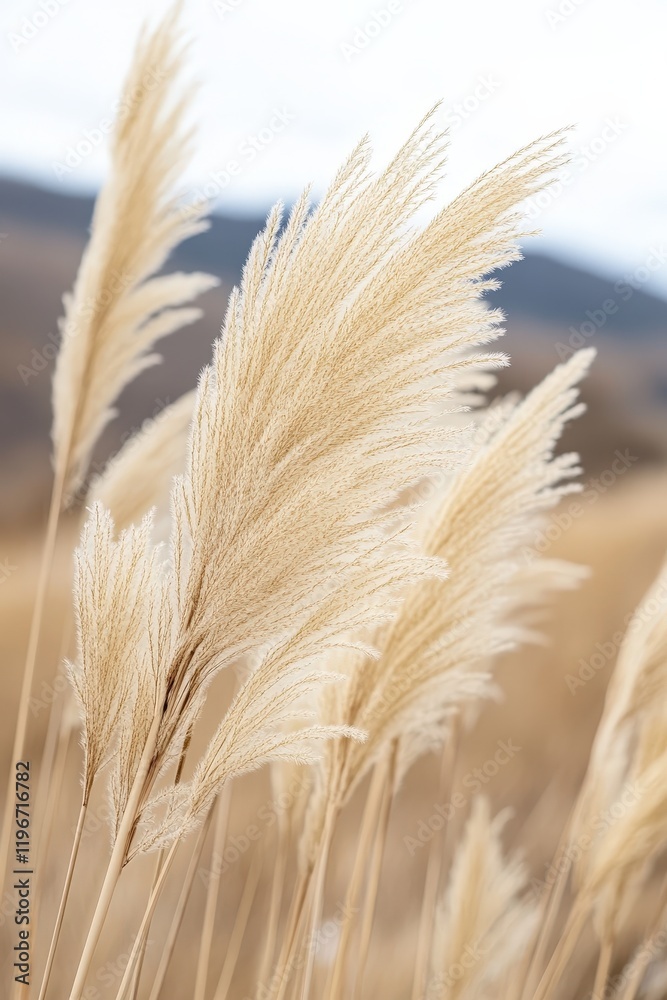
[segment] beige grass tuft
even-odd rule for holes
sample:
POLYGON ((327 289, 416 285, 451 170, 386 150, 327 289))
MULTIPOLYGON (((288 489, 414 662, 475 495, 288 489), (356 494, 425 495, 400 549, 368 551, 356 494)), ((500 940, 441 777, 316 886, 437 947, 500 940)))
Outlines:
POLYGON ((141 38, 123 93, 111 151, 111 175, 97 199, 90 237, 72 293, 64 298, 65 314, 60 324, 61 342, 53 382, 53 438, 55 473, 63 478, 66 495, 75 493, 84 478, 95 442, 113 414, 112 404, 126 384, 160 357, 149 353, 157 340, 200 318, 201 310, 184 305, 218 283, 211 275, 175 273, 156 277, 172 249, 185 239, 207 228, 202 212, 184 212, 174 188, 192 153, 192 133, 183 123, 192 98, 192 89, 177 97, 177 86, 184 60, 176 8, 154 32, 141 38))
POLYGON ((509 976, 518 964, 538 917, 536 900, 528 893, 527 869, 518 858, 506 856, 501 843, 501 834, 508 817, 505 813, 492 818, 488 799, 476 798, 453 860, 446 892, 437 914, 433 930, 433 972, 427 995, 430 1000, 490 1000, 507 989, 509 976))

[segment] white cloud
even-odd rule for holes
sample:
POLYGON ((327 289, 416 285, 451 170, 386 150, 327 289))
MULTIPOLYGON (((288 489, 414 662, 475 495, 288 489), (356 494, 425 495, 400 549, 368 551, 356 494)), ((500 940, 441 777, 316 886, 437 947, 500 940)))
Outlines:
MULTIPOLYGON (((663 46, 667 31, 667 6, 659 0, 637 0, 631 9, 621 0, 481 0, 445 4, 440 0, 318 0, 217 0, 187 0, 185 17, 194 37, 193 72, 206 84, 196 113, 202 124, 200 151, 190 179, 195 188, 206 183, 231 160, 243 159, 242 169, 221 188, 221 204, 227 211, 261 211, 277 196, 292 198, 310 180, 319 191, 360 134, 371 132, 380 158, 387 156, 426 109, 440 97, 444 102, 442 116, 452 124, 452 152, 446 190, 449 194, 518 145, 564 124, 576 124, 571 145, 590 152, 574 161, 571 181, 539 217, 546 243, 606 270, 622 271, 642 263, 654 243, 667 235, 667 136, 664 125, 663 46), (260 140, 278 109, 294 118, 267 142, 260 140), (258 143, 255 156, 239 152, 254 141, 258 143), (609 121, 623 126, 611 140, 609 121)), ((51 164, 107 116, 116 97, 141 21, 167 8, 163 0, 4 0, 0 21, 0 85, 6 97, 0 108, 0 167, 58 184, 51 164), (34 22, 43 4, 51 13, 29 41, 17 46, 16 35, 34 22)), ((105 144, 100 145, 62 183, 93 188, 105 173, 105 144)), ((667 270, 656 273, 655 283, 667 292, 667 270)))

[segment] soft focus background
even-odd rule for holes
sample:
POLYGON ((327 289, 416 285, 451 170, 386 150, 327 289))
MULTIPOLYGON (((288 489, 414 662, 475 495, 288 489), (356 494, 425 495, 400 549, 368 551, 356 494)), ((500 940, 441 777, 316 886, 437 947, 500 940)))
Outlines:
MULTIPOLYGON (((144 421, 193 385, 220 326, 228 293, 270 203, 281 197, 288 205, 307 182, 318 196, 353 143, 369 131, 381 164, 435 101, 442 100, 439 119, 451 132, 451 160, 442 200, 534 136, 571 124, 571 163, 551 190, 526 207, 539 236, 526 245, 526 259, 506 272, 496 301, 506 310, 511 366, 500 387, 527 389, 576 348, 593 343, 599 359, 583 392, 589 411, 568 434, 566 446, 582 452, 586 490, 576 515, 562 511, 545 537, 545 551, 591 566, 591 577, 578 594, 557 601, 545 626, 548 642, 501 665, 506 701, 483 712, 460 764, 460 780, 494 755, 499 738, 522 748, 485 786, 496 804, 516 806, 510 833, 522 842, 537 877, 542 874, 579 779, 617 650, 612 639, 648 585, 667 548, 667 181, 667 133, 664 122, 664 40, 667 35, 667 4, 660 0, 509 0, 472 0, 454 5, 435 0, 316 3, 298 0, 185 0, 184 19, 191 29, 193 75, 204 84, 196 109, 200 132, 199 150, 188 180, 187 199, 211 198, 215 211, 211 230, 182 247, 171 263, 178 268, 208 270, 220 277, 222 287, 204 298, 205 319, 164 343, 164 364, 145 373, 122 395, 119 415, 98 448, 96 468, 144 421)), ((167 8, 163 0, 3 0, 0 16, 0 339, 0 649, 2 664, 3 757, 9 744, 49 490, 49 397, 61 296, 72 284, 86 239, 95 192, 106 175, 110 124, 139 25, 167 8)), ((400 948, 411 948, 426 849, 408 845, 433 814, 437 770, 429 764, 412 777, 395 812, 387 861, 400 911, 383 897, 380 909, 396 947, 392 983, 399 974, 400 948)), ((37 755, 51 689, 45 682, 62 645, 62 621, 68 601, 69 552, 76 528, 75 514, 57 560, 33 714, 32 750, 37 755)), ((270 793, 258 784, 258 798, 238 801, 234 822, 241 831, 270 793)), ((248 859, 242 855, 225 876, 228 897, 237 899, 248 859)), ((130 941, 122 922, 108 946, 111 964, 130 941)), ((75 810, 75 795, 60 802, 64 817, 75 810)))

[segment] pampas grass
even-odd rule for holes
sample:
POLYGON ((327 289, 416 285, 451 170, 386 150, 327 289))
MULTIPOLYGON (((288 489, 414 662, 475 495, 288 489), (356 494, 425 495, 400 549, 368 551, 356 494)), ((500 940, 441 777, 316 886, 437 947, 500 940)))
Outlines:
POLYGON ((502 848, 501 835, 508 817, 501 814, 492 819, 488 800, 480 797, 473 801, 470 814, 451 867, 446 893, 441 901, 433 924, 432 973, 427 995, 435 1000, 445 997, 459 1000, 501 996, 537 921, 537 905, 528 891, 527 870, 518 858, 506 858, 502 848))
MULTIPOLYGON (((235 997, 240 954, 252 955, 256 1000, 376 996, 372 952, 383 931, 384 858, 396 807, 420 760, 440 753, 440 798, 451 793, 458 756, 487 699, 498 696, 497 660, 540 636, 536 614, 554 592, 579 584, 583 570, 537 553, 535 544, 549 512, 577 486, 578 456, 557 451, 562 431, 583 410, 577 392, 594 356, 581 350, 524 398, 493 399, 493 370, 508 360, 489 346, 502 335, 502 316, 486 304, 497 271, 518 258, 526 231, 519 203, 549 182, 563 161, 563 135, 540 138, 486 173, 423 224, 417 222, 441 179, 448 140, 437 128, 438 108, 426 115, 384 170, 373 171, 368 139, 354 149, 315 208, 305 192, 286 217, 277 205, 253 245, 199 385, 132 438, 89 488, 84 485, 92 451, 124 385, 154 359, 152 345, 200 315, 189 303, 214 283, 208 275, 158 275, 171 248, 204 227, 200 211, 184 212, 173 192, 192 148, 184 117, 191 94, 175 90, 185 53, 176 9, 137 49, 113 146, 111 178, 98 199, 89 246, 66 307, 53 393, 55 487, 45 553, 52 549, 62 500, 84 490, 87 507, 74 560, 74 618, 77 642, 66 664, 78 708, 81 740, 81 806, 52 935, 36 930, 41 997, 88 998, 97 950, 110 929, 112 908, 151 854, 152 883, 126 918, 134 942, 112 993, 119 1000, 173 996, 169 965, 185 930, 202 939, 190 975, 195 1000, 235 997), (232 801, 243 801, 249 774, 268 769, 275 800, 287 799, 270 838, 250 847, 246 881, 235 909, 217 882, 209 884, 203 912, 192 892, 198 870, 224 856, 232 801), (69 945, 61 937, 88 809, 101 793, 110 804, 107 830, 97 838, 90 912, 79 911, 69 945), (345 913, 328 951, 320 947, 331 884, 345 874, 345 913), (353 865, 339 854, 341 821, 357 797, 365 800, 353 865), (217 944, 221 915, 236 914, 224 957, 217 944), (266 906, 255 903, 266 867, 273 870, 266 906), (222 682, 235 674, 231 699, 222 682), (151 961, 155 934, 162 959, 151 961), (141 86, 151 69, 157 86, 141 86)), ((466 804, 464 825, 432 840, 414 948, 400 944, 413 1000, 546 1000, 562 996, 567 966, 589 922, 596 933, 596 996, 606 989, 624 916, 664 846, 666 738, 662 708, 667 647, 662 576, 628 629, 578 803, 562 840, 565 849, 585 832, 594 847, 542 902, 529 893, 529 863, 503 844, 511 821, 478 795, 466 804), (639 792, 616 822, 600 832, 596 812, 618 804, 629 781, 639 792)), ((649 960, 641 960, 627 981, 626 1000, 633 1000, 649 960)), ((34 665, 40 613, 27 660, 34 665)), ((48 746, 58 746, 56 716, 48 746)))
POLYGON ((124 90, 111 149, 111 178, 97 199, 90 238, 72 293, 65 297, 65 314, 60 326, 61 342, 53 382, 53 436, 55 476, 62 478, 66 495, 74 493, 83 480, 95 442, 113 414, 112 405, 126 384, 160 357, 149 353, 157 340, 200 318, 201 310, 184 305, 218 283, 212 275, 179 273, 157 276, 174 246, 208 227, 202 217, 205 210, 184 212, 175 184, 191 159, 193 135, 184 122, 193 94, 192 87, 179 94, 176 88, 183 69, 184 49, 179 40, 177 8, 154 33, 141 38, 124 90))
MULTIPOLYGON (((80 493, 93 448, 106 424, 114 415, 112 405, 126 384, 160 357, 149 352, 157 340, 200 318, 201 310, 184 305, 218 283, 214 276, 194 273, 156 276, 174 246, 208 227, 202 211, 183 213, 176 185, 192 154, 192 134, 184 121, 193 95, 192 87, 180 95, 177 89, 185 54, 179 39, 178 6, 152 34, 145 34, 140 40, 125 87, 112 139, 111 174, 96 203, 91 234, 72 292, 64 297, 65 314, 60 323, 61 340, 54 373, 52 393, 53 413, 52 431, 54 478, 46 536, 30 633, 11 760, 18 760, 22 755, 43 610, 61 509, 80 493)), ((4 873, 9 840, 10 809, 6 806, 0 843, 0 868, 4 873)))

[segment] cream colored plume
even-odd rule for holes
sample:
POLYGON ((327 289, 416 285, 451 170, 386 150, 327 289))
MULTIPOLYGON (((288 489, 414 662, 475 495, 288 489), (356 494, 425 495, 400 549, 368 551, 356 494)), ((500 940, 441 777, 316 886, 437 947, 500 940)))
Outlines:
POLYGON ((490 692, 490 659, 528 637, 517 613, 536 604, 549 589, 572 585, 581 576, 577 569, 549 560, 542 567, 531 546, 538 538, 541 514, 577 486, 570 481, 578 471, 576 455, 552 456, 565 423, 581 412, 576 386, 589 368, 594 351, 582 351, 558 368, 519 405, 499 408, 494 432, 485 427, 471 465, 430 499, 419 529, 426 553, 446 559, 448 578, 423 582, 408 593, 397 620, 374 642, 382 651, 377 660, 347 659, 348 686, 327 696, 326 720, 356 726, 369 734, 366 744, 335 747, 337 778, 327 777, 327 787, 344 800, 374 760, 379 758, 393 740, 399 740, 399 776, 421 754, 443 742, 452 713, 465 702, 482 697, 490 692))
POLYGON ((95 504, 83 528, 80 544, 75 554, 74 594, 78 644, 77 662, 68 664, 69 672, 82 712, 82 742, 84 749, 84 797, 87 801, 94 778, 100 769, 118 750, 118 743, 131 741, 131 722, 127 728, 127 707, 136 703, 138 682, 154 674, 151 625, 155 611, 156 551, 151 540, 152 521, 148 516, 139 526, 128 528, 117 540, 112 519, 100 504, 95 504))
POLYGON ((187 832, 204 818, 224 783, 268 763, 308 764, 317 759, 317 743, 339 737, 363 739, 363 734, 349 727, 321 725, 312 708, 323 686, 341 682, 344 678, 322 670, 319 661, 322 648, 335 641, 343 623, 340 616, 345 614, 340 593, 323 602, 317 613, 299 631, 269 651, 238 692, 197 767, 191 781, 156 795, 147 805, 144 811, 146 829, 137 849, 145 851, 164 847, 187 832), (165 814, 158 822, 150 822, 163 805, 167 808, 165 814))
POLYGON ((629 761, 627 751, 632 731, 648 733, 651 729, 650 721, 657 714, 662 725, 664 717, 660 707, 667 687, 667 559, 653 583, 630 619, 619 653, 617 663, 608 688, 604 709, 591 754, 587 784, 591 788, 595 785, 603 786, 612 761, 619 760, 626 768, 629 761))
POLYGON ((84 480, 93 447, 113 413, 112 406, 122 389, 142 370, 160 359, 150 351, 157 340, 198 319, 201 310, 185 305, 218 282, 211 275, 174 273, 155 277, 176 244, 208 227, 201 219, 202 211, 184 210, 174 188, 191 157, 191 134, 183 124, 193 94, 176 97, 176 88, 183 62, 183 47, 178 40, 177 8, 153 33, 141 39, 122 95, 111 150, 111 175, 97 199, 89 240, 72 293, 64 298, 65 314, 60 324, 61 344, 53 379, 53 438, 55 473, 62 481, 66 496, 73 494, 84 480))
POLYGON ((280 210, 275 210, 252 248, 240 288, 232 293, 221 337, 199 384, 188 469, 174 490, 174 560, 178 568, 178 616, 187 627, 168 683, 177 712, 168 712, 160 745, 171 743, 170 729, 186 704, 194 701, 216 670, 242 656, 253 655, 292 632, 312 612, 322 591, 345 577, 351 564, 369 567, 369 582, 350 595, 357 630, 375 626, 392 611, 392 599, 413 573, 410 534, 403 534, 405 575, 384 572, 385 554, 396 545, 397 515, 388 505, 406 488, 433 470, 452 469, 462 448, 461 433, 438 420, 439 410, 462 376, 493 360, 473 349, 499 335, 498 316, 481 301, 480 269, 503 265, 517 255, 513 242, 519 228, 511 213, 513 203, 547 177, 555 153, 550 140, 535 144, 506 170, 497 170, 474 186, 475 195, 460 198, 461 217, 448 208, 420 232, 405 229, 415 211, 431 193, 441 169, 443 142, 427 117, 385 171, 375 178, 369 171, 367 145, 359 145, 317 208, 309 213, 306 197, 299 200, 282 232, 280 210))
MULTIPOLYGON (((402 614, 390 632, 376 669, 378 684, 367 711, 381 741, 408 733, 401 741, 401 768, 408 768, 427 737, 428 719, 435 723, 437 737, 438 684, 452 672, 475 675, 497 655, 534 635, 526 630, 521 618, 550 591, 574 585, 582 577, 579 569, 551 560, 541 560, 533 547, 539 540, 543 514, 579 485, 571 480, 579 472, 577 455, 553 455, 565 425, 582 411, 576 386, 588 370, 595 352, 582 351, 547 377, 524 401, 497 413, 497 428, 490 434, 487 426, 469 468, 461 472, 443 498, 436 498, 427 513, 423 538, 426 552, 445 558, 449 573, 447 581, 424 584, 407 598, 402 614), (417 723, 420 712, 426 713, 424 724, 417 723)), ((451 704, 451 695, 443 685, 442 710, 445 721, 451 704)))
POLYGON ((507 819, 506 813, 492 818, 488 799, 477 798, 473 802, 470 816, 458 845, 449 877, 446 893, 437 914, 433 930, 432 953, 432 977, 427 994, 430 1000, 493 1000, 503 993, 508 973, 520 962, 538 917, 537 901, 526 894, 528 882, 526 869, 518 859, 506 857, 502 849, 501 834, 507 819))
MULTIPOLYGON (((426 475, 451 470, 460 462, 463 435, 440 418, 449 395, 454 403, 462 381, 500 359, 474 350, 498 336, 500 315, 488 309, 481 295, 490 284, 479 276, 517 257, 516 239, 521 230, 513 205, 547 179, 554 164, 558 140, 541 140, 480 180, 420 231, 407 229, 413 214, 431 194, 442 169, 443 141, 426 118, 384 172, 372 176, 365 142, 357 148, 313 213, 302 197, 282 230, 278 209, 252 247, 240 287, 232 293, 222 333, 198 388, 185 473, 172 486, 173 531, 158 585, 159 640, 151 645, 153 689, 131 684, 135 699, 161 706, 157 734, 146 711, 127 703, 139 750, 147 743, 153 755, 142 800, 146 802, 155 779, 175 759, 197 720, 208 686, 218 670, 241 660, 250 665, 251 700, 241 693, 198 769, 195 783, 177 793, 176 814, 199 818, 221 782, 262 760, 276 759, 283 744, 297 760, 322 723, 306 736, 289 725, 289 711, 281 717, 287 729, 264 731, 256 706, 304 661, 313 683, 287 688, 297 711, 309 711, 314 679, 327 654, 339 647, 368 656, 370 638, 389 625, 406 590, 444 574, 440 554, 423 554, 413 531, 416 508, 391 509, 396 498, 426 475)), ((121 808, 137 765, 134 750, 118 767, 112 782, 121 808)), ((340 734, 358 730, 344 721, 327 720, 340 734)), ((159 839, 146 814, 146 837, 159 839)))
POLYGON ((576 843, 586 843, 586 850, 580 853, 575 873, 582 899, 595 908, 599 933, 603 936, 616 932, 623 916, 622 904, 629 905, 649 872, 652 864, 667 846, 665 819, 667 815, 667 713, 664 706, 667 693, 667 562, 630 619, 610 684, 577 809, 577 821, 572 835, 576 843))

